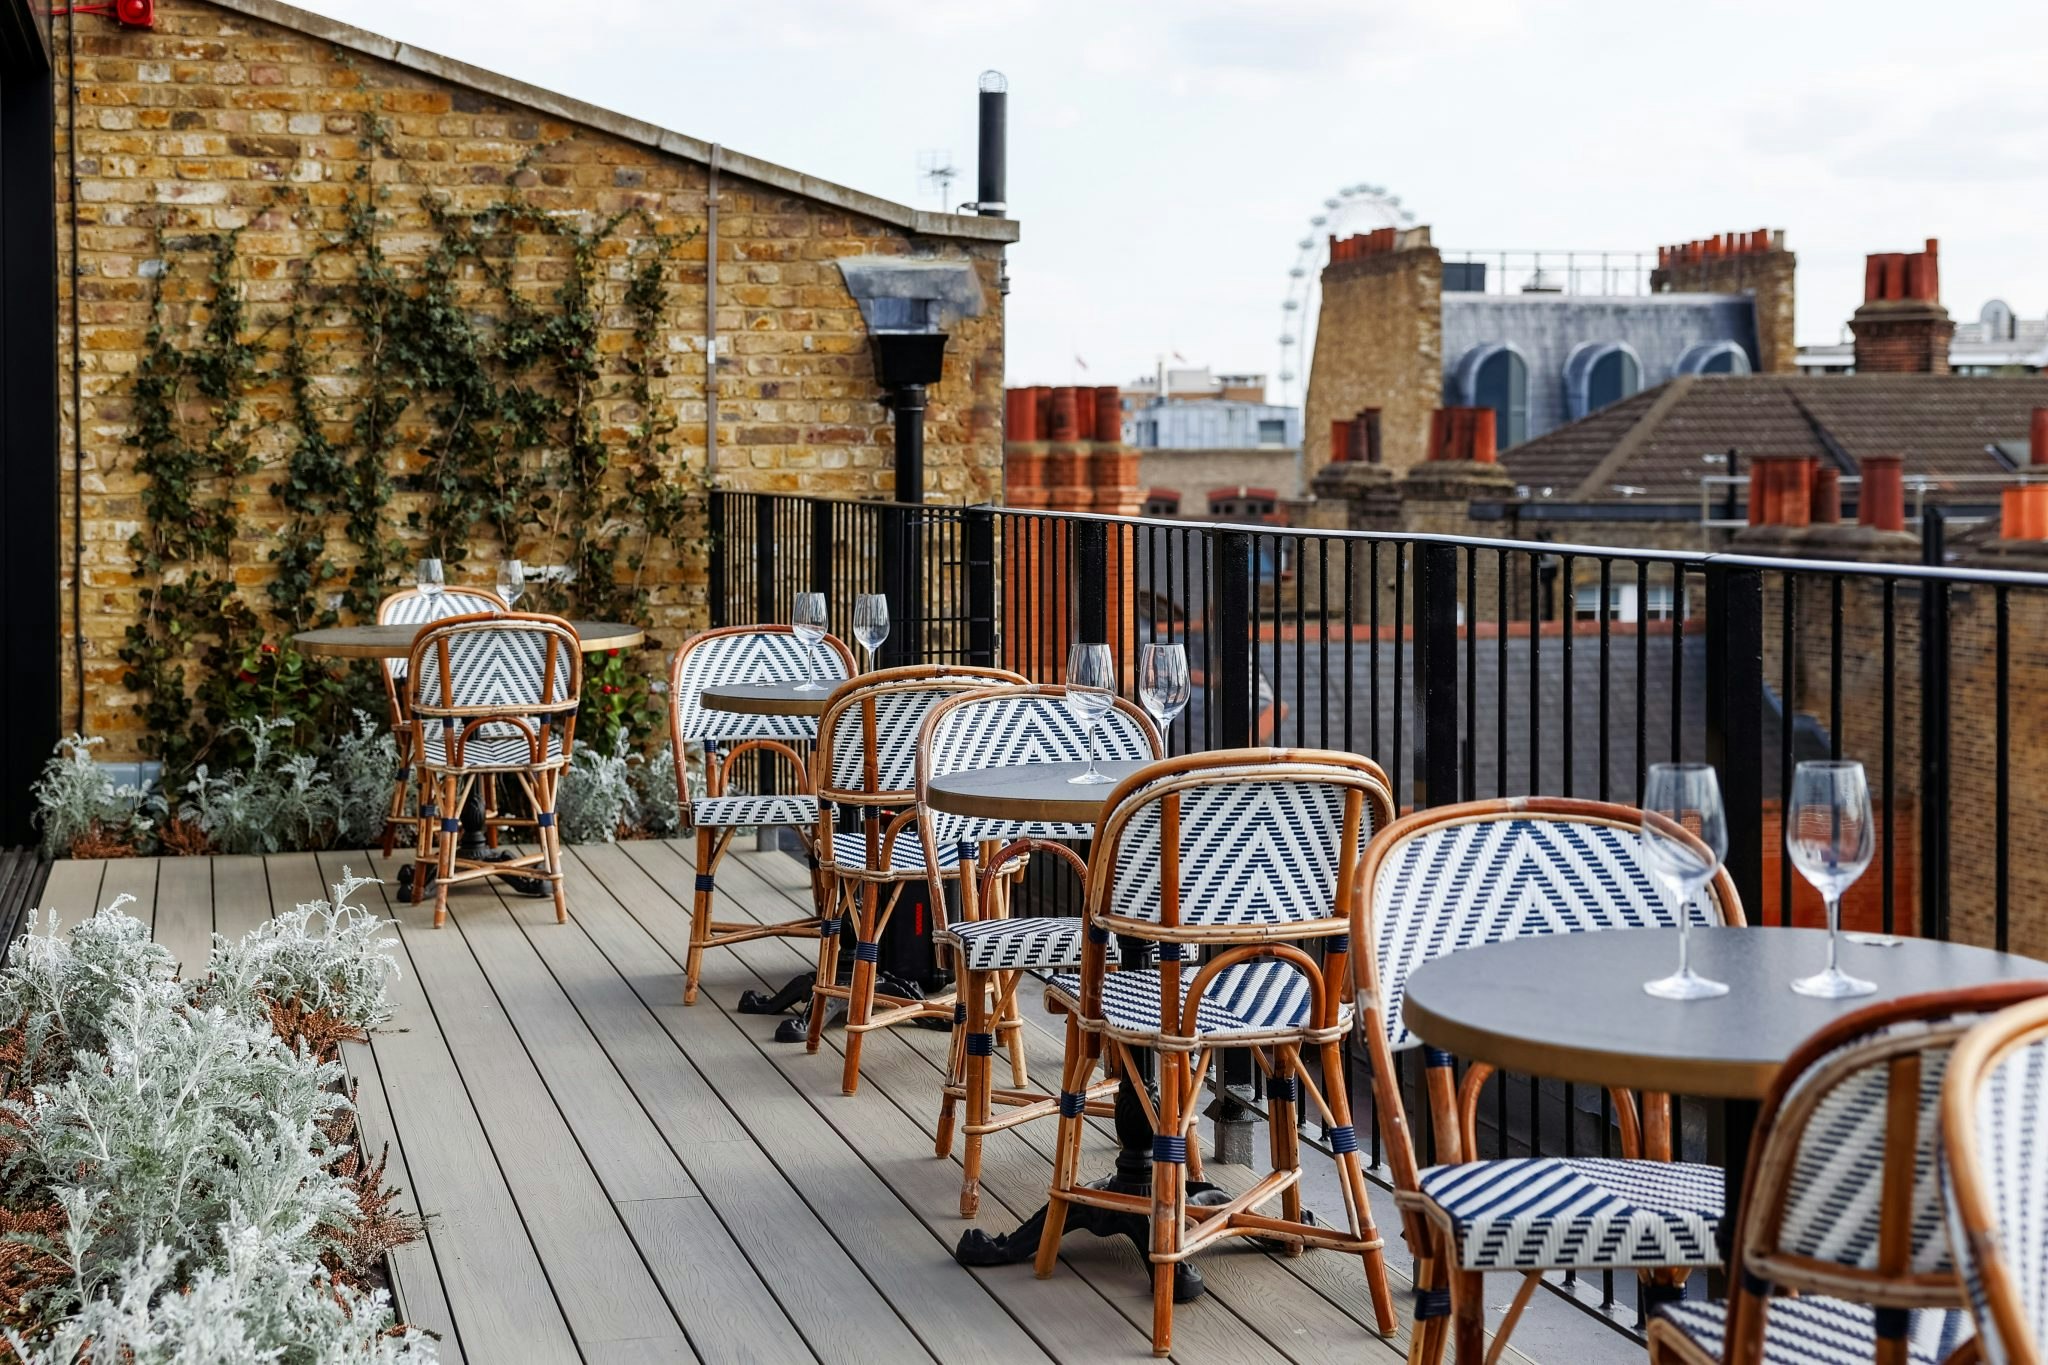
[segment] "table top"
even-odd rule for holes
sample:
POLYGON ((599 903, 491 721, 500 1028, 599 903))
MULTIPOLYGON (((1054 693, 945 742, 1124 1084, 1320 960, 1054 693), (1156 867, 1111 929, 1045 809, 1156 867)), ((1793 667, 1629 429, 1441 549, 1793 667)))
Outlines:
POLYGON ((1037 762, 982 769, 963 770, 930 778, 924 797, 930 807, 956 815, 993 819, 1081 824, 1093 824, 1099 819, 1103 803, 1120 782, 1149 764, 1150 760, 1103 760, 1098 760, 1097 769, 1115 780, 1107 783, 1073 785, 1068 779, 1086 770, 1086 761, 1037 762))
MULTIPOLYGON (((418 631, 436 622, 371 624, 313 629, 297 633, 291 638, 307 654, 346 658, 401 659, 408 657, 418 631)), ((628 623, 575 620, 567 622, 577 635, 583 653, 638 646, 645 638, 642 628, 628 623)))
POLYGON ((815 690, 800 690, 800 682, 792 681, 705 686, 699 694, 706 709, 729 713, 807 717, 816 718, 823 714, 828 701, 845 680, 814 679, 815 690))
POLYGON ((1815 928, 1694 928, 1690 954, 1695 971, 1732 987, 1725 996, 1674 1002, 1645 994, 1641 983, 1670 974, 1677 962, 1677 929, 1640 929, 1535 937, 1456 951, 1426 963, 1410 975, 1402 1012, 1407 1028, 1433 1046, 1507 1070, 1571 1082, 1728 1098, 1762 1098, 1788 1055, 1821 1026, 1871 1003, 1921 992, 2048 976, 2048 962, 1957 944, 1907 938, 1883 947, 1844 938, 1840 965, 1847 973, 1876 982, 1878 993, 1844 1000, 1822 1000, 1793 993, 1790 982, 1825 966, 1826 932, 1815 928))

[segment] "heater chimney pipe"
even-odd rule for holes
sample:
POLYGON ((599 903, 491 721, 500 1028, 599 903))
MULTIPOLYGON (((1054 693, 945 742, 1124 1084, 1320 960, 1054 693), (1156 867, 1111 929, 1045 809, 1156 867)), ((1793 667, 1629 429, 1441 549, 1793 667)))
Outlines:
POLYGON ((1006 154, 1007 80, 1000 72, 989 70, 982 73, 979 82, 979 126, 977 212, 980 216, 1006 217, 1006 154))

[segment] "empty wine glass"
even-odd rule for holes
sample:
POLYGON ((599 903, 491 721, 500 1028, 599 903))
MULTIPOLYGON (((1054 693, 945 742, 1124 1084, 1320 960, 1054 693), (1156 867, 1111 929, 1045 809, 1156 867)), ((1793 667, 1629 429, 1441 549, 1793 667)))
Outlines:
POLYGON ((795 595, 792 617, 792 628, 798 639, 808 647, 812 657, 814 676, 798 684, 794 690, 804 692, 827 691, 816 679, 823 671, 818 665, 818 647, 826 633, 827 623, 827 611, 825 594, 816 592, 804 592, 795 595))
POLYGON ((515 607, 524 590, 524 568, 519 559, 507 559, 500 562, 497 575, 497 592, 508 609, 515 607))
POLYGON ((445 582, 443 562, 438 558, 424 558, 418 561, 416 568, 416 586, 419 593, 429 597, 437 596, 444 590, 445 582))
POLYGON ((1699 976, 1689 965, 1690 902, 1711 881, 1724 858, 1728 842, 1725 813, 1715 770, 1705 763, 1660 763, 1650 766, 1642 810, 1641 843, 1643 861, 1654 882, 1673 899, 1679 924, 1679 963, 1675 973, 1643 984, 1645 992, 1664 999, 1685 1000, 1715 997, 1728 993, 1728 985, 1699 976))
POLYGON ((890 634, 890 621, 887 597, 881 594, 861 594, 856 599, 852 628, 856 641, 867 651, 869 672, 874 669, 875 652, 890 634))
POLYGON ((1138 680, 1139 700, 1165 736, 1171 723, 1188 704, 1191 696, 1191 682, 1185 648, 1180 644, 1146 644, 1141 651, 1138 680))
POLYGON ((1829 931, 1829 949, 1826 970, 1791 983, 1795 993, 1824 998, 1842 998, 1874 993, 1875 983, 1847 975, 1838 967, 1841 897, 1870 864, 1874 851, 1874 832, 1870 800, 1863 765, 1853 761, 1808 761, 1799 763, 1786 805, 1785 834, 1787 851, 1797 869, 1822 895, 1826 903, 1829 931))
POLYGON ((1116 683, 1113 659, 1108 644, 1076 644, 1072 648, 1067 666, 1065 700, 1068 709, 1086 728, 1088 747, 1088 767, 1084 772, 1067 780, 1072 784, 1095 784, 1113 782, 1114 778, 1096 769, 1096 728, 1100 720, 1113 709, 1116 683))

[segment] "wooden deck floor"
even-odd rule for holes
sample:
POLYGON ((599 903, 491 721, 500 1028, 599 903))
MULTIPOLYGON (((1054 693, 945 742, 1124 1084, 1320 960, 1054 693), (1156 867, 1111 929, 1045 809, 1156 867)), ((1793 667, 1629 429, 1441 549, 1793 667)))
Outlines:
MULTIPOLYGON (((840 1095, 836 1032, 821 1056, 770 1039, 778 1019, 732 1012, 741 990, 778 983, 807 964, 799 944, 771 939, 709 954, 701 1003, 680 1005, 692 852, 684 843, 646 843, 572 849, 569 925, 556 925, 550 904, 471 887, 454 895, 449 927, 434 931, 429 908, 382 903, 401 927, 395 1019, 347 1057, 372 1145, 389 1141, 391 1177, 428 1219, 429 1237, 395 1257, 402 1312, 441 1338, 443 1359, 481 1365, 585 1361, 1092 1361, 1149 1359, 1149 1280, 1128 1242, 1070 1238, 1059 1274, 1041 1283, 1027 1265, 969 1272, 953 1263, 959 1164, 931 1155, 945 1034, 903 1029, 870 1037, 859 1096, 840 1095)), ((1216 1362, 1395 1362, 1406 1342, 1375 1337, 1358 1261, 1323 1251, 1288 1260, 1236 1242, 1201 1259, 1210 1294, 1176 1312, 1176 1360, 1216 1362)), ((394 876, 396 865, 366 854, 57 863, 41 902, 71 922, 124 892, 183 962, 202 959, 211 933, 240 934, 277 910, 320 897, 344 869, 394 876)), ((990 1139, 981 1226, 1002 1232, 1044 1201, 1053 1126, 1039 1123, 990 1139)), ((794 859, 749 853, 729 860, 720 885, 743 913, 785 919, 808 891, 794 859)), ((1034 1026, 1031 1063, 1042 1079, 1057 1074, 1058 1040, 1034 1026)), ((1088 1168, 1106 1168, 1113 1143, 1096 1133, 1088 1168)), ((1212 1179, 1249 1175, 1211 1162, 1212 1179)), ((1399 1241, 1388 1257, 1401 1293, 1399 1241)))

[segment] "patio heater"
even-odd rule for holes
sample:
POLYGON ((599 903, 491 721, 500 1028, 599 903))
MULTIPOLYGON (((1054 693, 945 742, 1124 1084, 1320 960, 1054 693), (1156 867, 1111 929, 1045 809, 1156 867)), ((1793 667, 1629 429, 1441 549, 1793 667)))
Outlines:
MULTIPOLYGON (((868 330, 882 403, 894 418, 894 502, 914 506, 924 500, 924 423, 928 388, 940 381, 950 327, 957 319, 981 314, 984 290, 971 262, 955 259, 860 257, 837 262, 868 330)), ((923 632, 923 549, 917 514, 900 506, 884 515, 881 585, 897 627, 884 645, 882 665, 894 666, 915 662, 923 632)))

